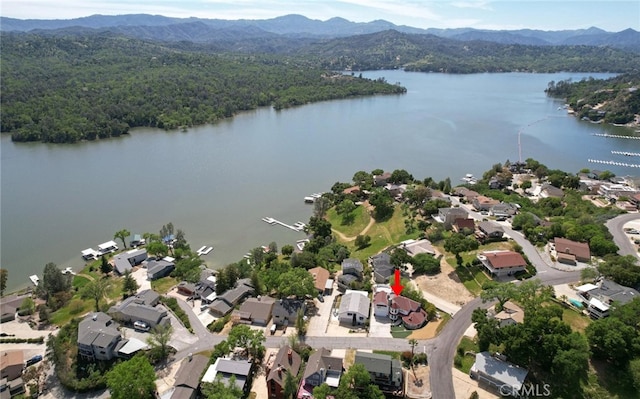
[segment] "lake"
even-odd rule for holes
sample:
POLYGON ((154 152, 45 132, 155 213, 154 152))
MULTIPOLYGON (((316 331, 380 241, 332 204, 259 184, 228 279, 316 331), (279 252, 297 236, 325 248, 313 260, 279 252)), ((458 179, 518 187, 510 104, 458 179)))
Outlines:
MULTIPOLYGON (((560 102, 547 98, 543 92, 549 81, 570 78, 613 76, 602 74, 527 74, 523 73, 456 75, 394 71, 363 72, 364 77, 384 77, 391 83, 399 82, 409 90, 403 95, 369 97, 324 102, 281 111, 266 108, 244 113, 220 123, 191 128, 186 132, 136 128, 126 137, 71 145, 55 145, 35 143, 12 143, 8 135, 1 136, 1 266, 9 270, 8 290, 27 286, 29 274, 41 274, 47 261, 78 270, 83 266, 80 251, 112 239, 115 232, 125 228, 133 233, 156 232, 168 221, 184 231, 193 250, 207 244, 215 250, 204 258, 210 267, 217 267, 239 260, 250 249, 276 241, 279 247, 305 237, 300 233, 260 221, 268 216, 290 224, 310 219, 312 206, 303 203, 303 197, 315 192, 328 191, 336 181, 350 181, 355 171, 406 169, 419 179, 430 176, 439 181, 449 176, 455 186, 467 172, 479 176, 495 163, 519 159, 518 136, 520 131, 522 160, 532 157, 551 167, 575 173, 585 167, 604 169, 601 165, 589 164, 587 158, 626 160, 610 154, 611 149, 640 152, 640 141, 597 137, 593 133, 628 134, 630 129, 586 123, 567 115, 560 102)), ((607 168, 619 175, 634 173, 634 169, 607 168)))

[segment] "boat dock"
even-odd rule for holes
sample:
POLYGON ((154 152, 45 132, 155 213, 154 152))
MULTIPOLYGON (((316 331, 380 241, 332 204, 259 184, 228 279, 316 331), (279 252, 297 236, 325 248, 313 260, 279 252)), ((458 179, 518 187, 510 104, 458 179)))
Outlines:
POLYGON ((588 159, 588 162, 593 163, 603 164, 610 165, 627 167, 636 168, 640 168, 640 164, 633 164, 621 162, 604 160, 590 159, 588 159))
POLYGON ((302 231, 306 225, 303 223, 299 221, 295 223, 292 225, 287 224, 270 217, 266 217, 261 220, 271 225, 279 225, 290 229, 296 231, 302 231))
POLYGON ((616 138, 629 139, 633 139, 640 140, 640 136, 633 136, 619 135, 615 135, 604 133, 595 133, 592 135, 596 136, 610 138, 616 138))
POLYGON ((305 197, 304 198, 304 202, 307 203, 313 203, 325 193, 314 193, 310 195, 305 197))
POLYGON ((210 253, 213 249, 213 247, 211 246, 203 246, 195 252, 198 254, 196 255, 201 256, 206 255, 210 253))
POLYGON ((39 277, 36 275, 32 275, 30 276, 29 277, 30 281, 35 285, 33 286, 38 286, 39 282, 39 277))
POLYGON ((640 153, 629 152, 621 151, 614 151, 612 150, 611 152, 612 154, 628 156, 640 156, 640 153))

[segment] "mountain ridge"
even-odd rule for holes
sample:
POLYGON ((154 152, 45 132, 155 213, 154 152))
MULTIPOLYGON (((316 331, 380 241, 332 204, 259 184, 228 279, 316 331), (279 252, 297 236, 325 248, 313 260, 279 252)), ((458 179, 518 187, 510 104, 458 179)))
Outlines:
POLYGON ((90 16, 72 19, 54 19, 46 20, 0 17, 0 31, 6 32, 53 31, 74 28, 87 28, 97 30, 115 30, 121 33, 148 39, 163 40, 184 40, 198 42, 210 41, 211 32, 222 32, 229 29, 243 37, 251 36, 251 33, 242 33, 246 28, 255 34, 257 28, 270 34, 301 38, 333 38, 374 33, 391 29, 410 34, 431 34, 460 41, 475 41, 479 40, 505 44, 543 45, 574 45, 607 46, 640 51, 640 33, 630 28, 619 32, 608 32, 596 27, 584 29, 550 31, 531 29, 509 30, 489 30, 470 28, 431 28, 425 29, 402 25, 397 25, 385 20, 376 20, 368 22, 352 22, 340 17, 334 17, 325 21, 314 19, 298 14, 290 14, 268 19, 244 19, 232 20, 197 18, 178 18, 159 15, 141 14, 105 15, 96 14, 90 16), (193 24, 200 21, 200 25, 193 24))

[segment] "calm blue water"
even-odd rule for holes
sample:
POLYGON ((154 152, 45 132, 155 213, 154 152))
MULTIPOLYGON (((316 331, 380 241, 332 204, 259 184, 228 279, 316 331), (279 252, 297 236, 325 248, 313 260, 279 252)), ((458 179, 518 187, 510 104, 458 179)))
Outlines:
MULTIPOLYGON (((588 74, 495 74, 453 75, 376 71, 363 74, 375 78, 383 76, 390 82, 399 82, 409 89, 406 95, 370 97, 318 103, 278 112, 268 108, 245 113, 220 123, 193 128, 187 132, 135 129, 128 137, 74 145, 14 144, 6 134, 1 137, 1 266, 9 270, 9 289, 26 286, 28 274, 41 273, 46 262, 55 262, 61 267, 81 268, 80 251, 113 238, 115 232, 125 227, 133 233, 157 232, 167 221, 184 230, 193 249, 212 244, 216 250, 204 258, 212 268, 240 259, 249 249, 275 241, 281 246, 302 238, 302 234, 261 222, 266 215, 290 223, 308 220, 312 207, 303 203, 303 197, 317 191, 327 191, 336 181, 349 181, 356 170, 406 169, 416 177, 451 178, 455 185, 466 172, 479 176, 497 162, 519 159, 517 132, 521 132, 522 158, 535 158, 553 168, 576 172, 585 167, 604 169, 587 163, 588 158, 613 159, 610 149, 640 152, 639 141, 594 137, 592 133, 628 134, 628 129, 584 123, 556 109, 563 104, 546 97, 543 91, 549 81, 569 78, 578 79, 588 74)), ((608 168, 617 174, 628 174, 634 170, 608 168)))

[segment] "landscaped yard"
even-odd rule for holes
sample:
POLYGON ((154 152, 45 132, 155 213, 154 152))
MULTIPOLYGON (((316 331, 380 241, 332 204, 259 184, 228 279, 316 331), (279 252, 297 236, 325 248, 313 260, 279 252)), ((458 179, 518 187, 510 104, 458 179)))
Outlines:
POLYGON ((155 280, 151 281, 151 288, 155 291, 160 294, 165 294, 174 286, 178 284, 178 280, 172 277, 168 276, 155 280))
POLYGON ((411 330, 407 330, 405 327, 400 325, 401 326, 391 326, 391 334, 393 338, 401 338, 403 339, 408 337, 412 332, 411 330))
POLYGON ((456 357, 454 361, 454 366, 459 370, 467 374, 468 374, 472 366, 475 361, 475 355, 465 354, 468 352, 477 353, 479 352, 479 348, 476 342, 471 339, 467 337, 463 337, 460 342, 456 353, 456 357))
POLYGON ((463 284, 473 295, 477 296, 481 293, 482 289, 482 285, 486 282, 490 280, 481 268, 475 266, 469 267, 459 266, 455 268, 457 274, 459 278, 463 284))

